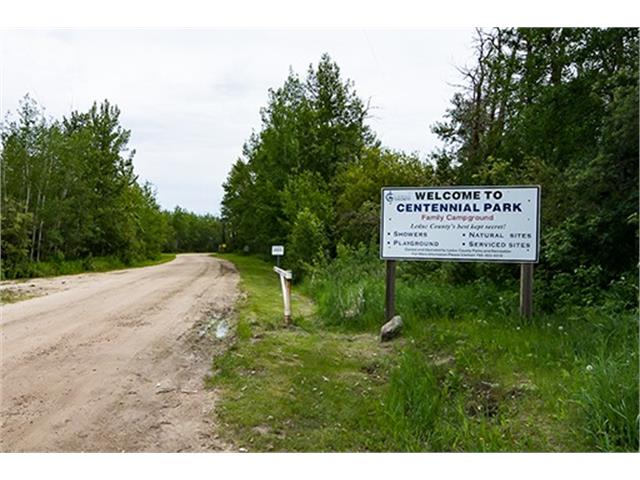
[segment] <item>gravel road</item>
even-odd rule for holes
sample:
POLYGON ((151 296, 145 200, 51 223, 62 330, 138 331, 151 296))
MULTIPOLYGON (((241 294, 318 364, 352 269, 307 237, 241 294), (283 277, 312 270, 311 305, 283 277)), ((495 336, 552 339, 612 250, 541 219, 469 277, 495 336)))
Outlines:
POLYGON ((3 306, 0 321, 0 449, 5 452, 24 451, 46 452, 51 451, 165 452, 226 450, 231 448, 217 439, 214 415, 215 392, 204 389, 203 380, 209 370, 212 352, 224 341, 211 338, 216 322, 229 313, 237 297, 238 274, 231 263, 203 254, 180 255, 170 263, 144 268, 35 280, 19 284, 3 283, 0 288, 30 289, 42 296, 3 306))

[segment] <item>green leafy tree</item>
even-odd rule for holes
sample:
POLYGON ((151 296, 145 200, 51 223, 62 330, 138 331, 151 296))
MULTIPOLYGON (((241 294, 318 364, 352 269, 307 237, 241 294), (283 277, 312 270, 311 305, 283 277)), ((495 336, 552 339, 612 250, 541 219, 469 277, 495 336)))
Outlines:
POLYGON ((380 223, 380 204, 381 188, 387 186, 427 186, 433 184, 433 170, 416 156, 375 147, 365 149, 361 158, 344 166, 335 177, 333 183, 337 195, 336 202, 336 226, 338 241, 352 245, 360 243, 374 244, 378 242, 380 223))
POLYGON ((325 225, 332 225, 334 220, 334 215, 332 194, 327 184, 319 173, 310 171, 304 171, 298 175, 289 177, 287 184, 281 194, 281 201, 284 218, 283 226, 288 232, 295 221, 299 212, 305 208, 314 213, 318 219, 325 225))
POLYGON ((166 228, 169 233, 166 236, 168 243, 165 248, 170 251, 181 252, 208 252, 217 251, 218 246, 222 243, 222 223, 217 217, 210 215, 199 215, 185 210, 177 206, 173 212, 166 214, 167 223, 166 228))
POLYGON ((10 278, 25 276, 28 272, 29 256, 31 244, 31 232, 33 221, 32 213, 25 213, 23 206, 17 203, 11 198, 7 198, 3 203, 0 219, 2 227, 0 246, 3 276, 7 276, 10 278))
POLYGON ((325 251, 327 244, 327 238, 324 225, 313 212, 307 208, 303 208, 297 215, 289 236, 287 244, 288 248, 287 263, 293 270, 298 281, 308 270, 310 265, 321 262, 326 258, 325 251))
POLYGON ((225 193, 222 206, 222 214, 230 244, 235 248, 249 247, 250 251, 267 253, 270 244, 285 242, 296 220, 299 208, 308 207, 323 222, 329 225, 333 214, 332 201, 321 204, 294 197, 307 194, 324 202, 332 193, 332 180, 339 168, 359 158, 366 147, 375 144, 375 138, 365 122, 368 109, 355 93, 351 82, 342 80, 338 66, 325 53, 316 67, 310 66, 305 79, 301 80, 295 73, 291 72, 281 88, 269 91, 268 105, 261 110, 262 127, 259 133, 254 133, 245 144, 242 157, 233 167, 224 185, 225 193))
POLYGON ((540 184, 542 188, 542 254, 538 274, 546 286, 542 300, 550 307, 561 298, 592 299, 619 277, 637 278, 627 273, 637 265, 638 143, 638 29, 578 29, 556 28, 552 29, 498 29, 478 32, 476 38, 476 65, 462 72, 466 81, 463 89, 455 94, 445 120, 435 125, 433 130, 445 141, 445 147, 434 155, 437 177, 459 184, 540 184))
POLYGON ((7 277, 28 276, 33 272, 32 266, 38 262, 82 259, 94 256, 115 256, 126 262, 157 256, 166 243, 166 236, 170 234, 165 216, 160 210, 151 186, 139 184, 133 169, 133 152, 128 147, 130 133, 120 125, 120 110, 107 101, 94 105, 86 112, 74 112, 60 120, 47 119, 41 107, 27 95, 21 103, 15 120, 9 114, 0 126, 1 164, 2 274, 7 277))

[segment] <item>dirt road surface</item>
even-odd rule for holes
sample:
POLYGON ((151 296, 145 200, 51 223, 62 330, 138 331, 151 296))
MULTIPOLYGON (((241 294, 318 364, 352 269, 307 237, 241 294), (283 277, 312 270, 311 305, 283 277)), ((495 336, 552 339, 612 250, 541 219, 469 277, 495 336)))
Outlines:
POLYGON ((232 264, 206 255, 188 254, 162 265, 130 270, 33 280, 16 286, 4 283, 1 288, 27 288, 47 295, 3 306, 0 327, 0 451, 51 451, 168 452, 225 450, 231 447, 216 439, 213 412, 215 393, 204 389, 204 378, 209 371, 212 352, 223 342, 210 335, 216 320, 226 318, 237 297, 238 274, 232 264))

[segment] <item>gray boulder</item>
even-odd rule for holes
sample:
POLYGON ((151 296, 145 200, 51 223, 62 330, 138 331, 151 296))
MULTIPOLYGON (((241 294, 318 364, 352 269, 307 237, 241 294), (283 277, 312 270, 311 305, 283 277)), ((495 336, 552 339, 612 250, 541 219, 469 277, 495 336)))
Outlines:
POLYGON ((397 315, 390 320, 381 327, 380 338, 381 342, 389 341, 399 335, 401 331, 403 326, 403 322, 401 316, 397 315))

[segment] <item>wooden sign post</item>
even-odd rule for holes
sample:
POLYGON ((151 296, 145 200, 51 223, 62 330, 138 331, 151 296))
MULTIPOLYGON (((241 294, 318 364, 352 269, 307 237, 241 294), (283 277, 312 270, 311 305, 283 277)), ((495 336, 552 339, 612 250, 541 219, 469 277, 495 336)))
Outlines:
POLYGON ((530 319, 533 313, 533 264, 529 263, 521 263, 520 288, 520 316, 530 319))
POLYGON ((386 260, 386 279, 385 312, 385 321, 389 322, 388 321, 395 316, 395 288, 396 266, 396 260, 386 260))

